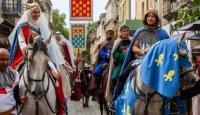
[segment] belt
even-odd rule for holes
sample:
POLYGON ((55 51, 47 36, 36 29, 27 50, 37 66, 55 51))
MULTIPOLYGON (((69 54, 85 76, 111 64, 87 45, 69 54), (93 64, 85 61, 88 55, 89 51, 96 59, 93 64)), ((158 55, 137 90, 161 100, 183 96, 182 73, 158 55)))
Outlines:
POLYGON ((11 112, 15 110, 16 106, 13 106, 11 109, 5 112, 0 112, 0 115, 15 115, 11 113, 11 112))

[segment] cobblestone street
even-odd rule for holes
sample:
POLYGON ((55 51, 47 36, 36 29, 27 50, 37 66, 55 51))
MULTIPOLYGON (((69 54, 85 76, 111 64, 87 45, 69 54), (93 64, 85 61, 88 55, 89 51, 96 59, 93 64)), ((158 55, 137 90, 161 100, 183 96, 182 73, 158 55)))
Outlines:
MULTIPOLYGON (((67 115, 100 115, 99 105, 97 101, 91 101, 91 96, 90 98, 89 107, 85 108, 83 108, 82 103, 82 101, 76 101, 68 100, 68 112, 69 114, 67 115)), ((106 115, 105 111, 104 114, 105 115, 106 115)))

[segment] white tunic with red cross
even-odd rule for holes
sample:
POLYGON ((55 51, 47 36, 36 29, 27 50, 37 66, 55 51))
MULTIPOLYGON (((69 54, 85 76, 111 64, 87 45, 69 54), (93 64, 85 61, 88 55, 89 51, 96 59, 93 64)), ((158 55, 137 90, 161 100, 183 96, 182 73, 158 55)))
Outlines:
MULTIPOLYGON (((13 107, 14 106, 16 105, 16 102, 14 98, 14 88, 19 82, 19 76, 18 72, 12 69, 12 71, 13 71, 16 78, 14 83, 8 87, 2 88, 0 90, 0 112, 5 112, 11 110, 13 107)), ((11 112, 14 114, 17 114, 17 111, 15 110, 11 112)))

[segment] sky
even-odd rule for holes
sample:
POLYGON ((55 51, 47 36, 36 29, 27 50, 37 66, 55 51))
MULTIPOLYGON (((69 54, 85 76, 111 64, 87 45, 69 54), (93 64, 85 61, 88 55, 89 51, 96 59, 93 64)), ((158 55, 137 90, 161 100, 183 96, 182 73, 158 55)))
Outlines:
MULTIPOLYGON (((70 25, 69 18, 70 14, 69 16, 69 0, 51 0, 53 7, 53 9, 59 9, 60 13, 62 13, 66 14, 66 25, 68 29, 70 25)), ((97 21, 99 18, 100 14, 105 12, 105 7, 108 1, 109 0, 93 0, 93 21, 97 21)))

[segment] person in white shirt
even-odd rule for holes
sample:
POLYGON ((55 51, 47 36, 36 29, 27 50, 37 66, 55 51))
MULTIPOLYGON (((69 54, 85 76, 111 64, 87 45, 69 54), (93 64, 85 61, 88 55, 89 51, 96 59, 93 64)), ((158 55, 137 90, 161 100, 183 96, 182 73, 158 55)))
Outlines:
POLYGON ((73 51, 73 47, 72 43, 68 40, 58 31, 55 33, 55 38, 58 45, 60 49, 61 50, 65 60, 66 60, 68 67, 69 65, 72 70, 69 71, 73 71, 74 67, 75 69, 75 65, 74 61, 75 59, 73 51))
POLYGON ((28 99, 28 97, 27 96, 23 96, 19 97, 19 93, 17 85, 18 85, 19 81, 19 76, 18 72, 9 67, 8 68, 9 62, 9 52, 8 50, 4 48, 0 48, 0 104, 0 115, 13 115, 17 114, 16 107, 16 103, 23 103, 23 104, 27 103, 28 99))

